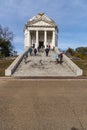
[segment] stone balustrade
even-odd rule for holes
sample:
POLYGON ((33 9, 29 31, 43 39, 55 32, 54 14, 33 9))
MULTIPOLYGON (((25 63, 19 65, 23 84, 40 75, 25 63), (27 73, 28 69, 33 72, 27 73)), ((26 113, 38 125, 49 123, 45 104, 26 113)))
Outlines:
MULTIPOLYGON (((70 60, 70 58, 68 58, 64 53, 63 55, 63 59, 66 63, 76 75, 76 76, 80 76, 83 75, 83 70, 78 67, 75 63, 70 60)), ((60 51, 57 49, 59 48, 55 48, 56 51, 59 55, 60 51)))
POLYGON ((27 52, 28 54, 29 47, 24 53, 19 55, 12 63, 5 71, 5 76, 11 76, 14 72, 18 66, 19 65, 26 54, 27 52))
POLYGON ((73 72, 78 76, 84 75, 83 74, 83 70, 79 68, 76 64, 71 61, 70 58, 69 58, 64 54, 63 53, 63 57, 68 66, 73 70, 71 71, 75 71, 73 72))

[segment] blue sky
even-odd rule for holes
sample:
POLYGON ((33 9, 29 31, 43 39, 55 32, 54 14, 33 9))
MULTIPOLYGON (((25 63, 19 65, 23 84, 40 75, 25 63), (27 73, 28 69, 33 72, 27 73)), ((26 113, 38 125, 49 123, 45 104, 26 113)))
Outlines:
POLYGON ((9 27, 9 28, 15 35, 14 39, 13 44, 15 48, 18 52, 19 54, 23 52, 24 48, 24 40, 23 29, 26 22, 31 18, 39 13, 44 13, 55 21, 58 26, 59 30, 59 36, 58 44, 59 48, 63 49, 67 49, 68 47, 75 48, 81 46, 87 46, 87 0, 0 0, 0 24, 4 27, 9 27))

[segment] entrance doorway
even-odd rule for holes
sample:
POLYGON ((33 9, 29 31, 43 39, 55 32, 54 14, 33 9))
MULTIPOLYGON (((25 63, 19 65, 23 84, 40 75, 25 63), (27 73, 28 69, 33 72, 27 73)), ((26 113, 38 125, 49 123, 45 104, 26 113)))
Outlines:
POLYGON ((44 48, 44 42, 43 41, 39 41, 39 48, 44 48))

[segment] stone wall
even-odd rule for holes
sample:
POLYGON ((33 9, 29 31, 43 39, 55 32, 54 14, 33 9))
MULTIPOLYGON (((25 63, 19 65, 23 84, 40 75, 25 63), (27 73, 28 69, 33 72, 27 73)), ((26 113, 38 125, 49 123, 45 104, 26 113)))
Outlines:
MULTIPOLYGON (((78 67, 75 63, 70 60, 70 58, 68 58, 64 53, 63 55, 63 59, 66 63, 77 76, 79 76, 83 75, 83 70, 78 67)), ((59 53, 61 52, 57 49, 59 48, 55 48, 56 52, 59 53)))
POLYGON ((29 46, 26 51, 22 54, 17 57, 12 63, 5 71, 5 76, 10 76, 14 73, 16 69, 23 59, 26 54, 27 52, 28 54, 29 46))
POLYGON ((67 64, 72 70, 73 72, 74 70, 74 73, 78 76, 84 75, 83 74, 83 70, 79 68, 76 64, 71 61, 70 58, 69 58, 64 54, 63 56, 65 61, 67 64))

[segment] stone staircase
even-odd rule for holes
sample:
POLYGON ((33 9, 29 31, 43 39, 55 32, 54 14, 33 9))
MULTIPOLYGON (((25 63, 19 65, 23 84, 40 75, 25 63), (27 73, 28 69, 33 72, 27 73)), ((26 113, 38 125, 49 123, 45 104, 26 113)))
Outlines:
POLYGON ((42 51, 38 52, 36 56, 35 56, 33 52, 31 57, 28 53, 28 57, 25 64, 24 58, 22 61, 19 65, 15 72, 14 72, 12 76, 28 77, 41 76, 76 76, 76 75, 66 63, 64 60, 62 64, 57 63, 59 64, 57 64, 54 57, 55 53, 54 51, 49 51, 49 55, 47 58, 44 50, 40 50, 42 51))

